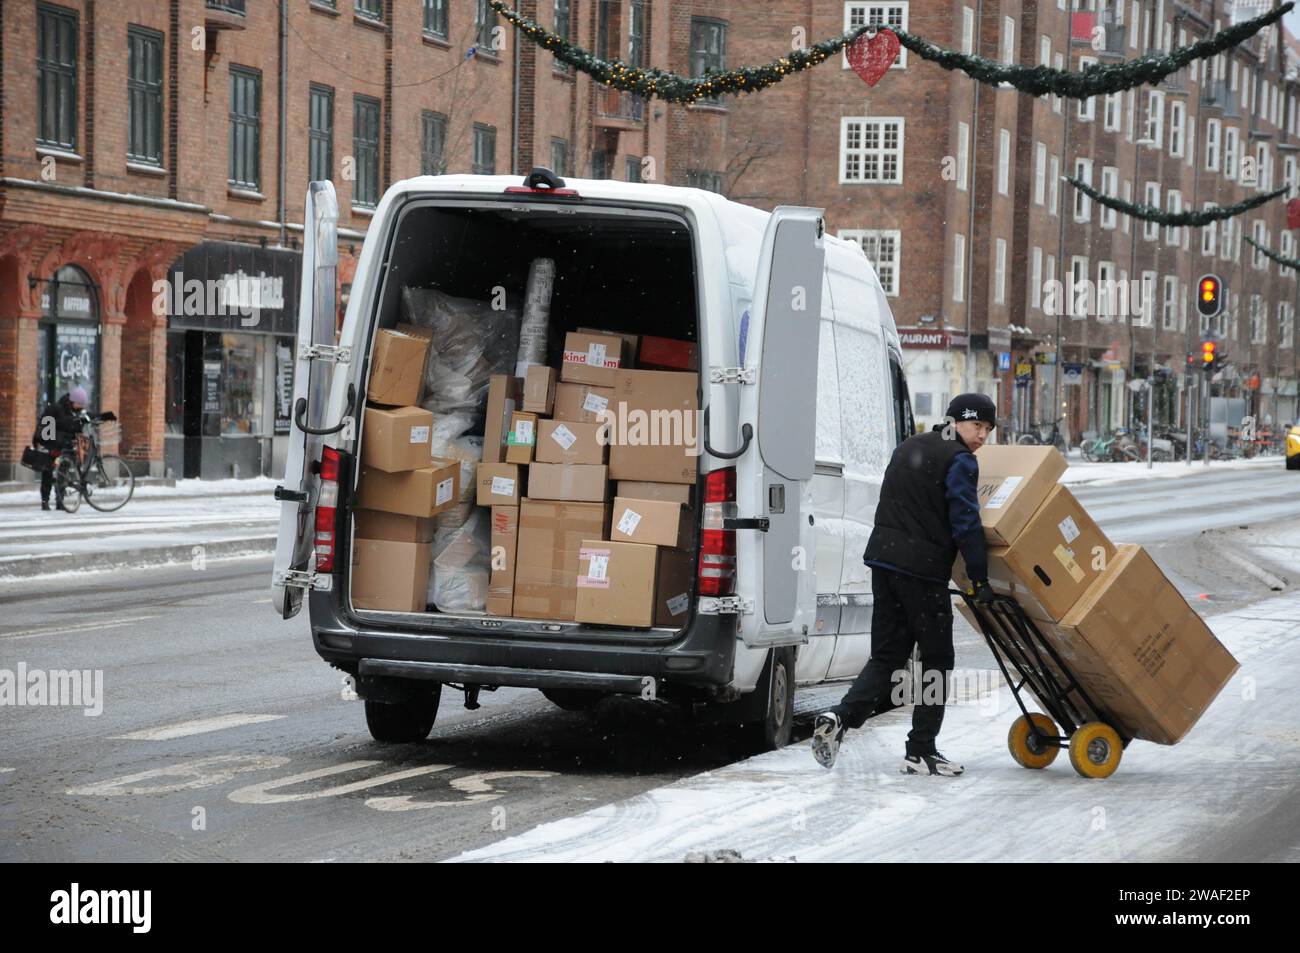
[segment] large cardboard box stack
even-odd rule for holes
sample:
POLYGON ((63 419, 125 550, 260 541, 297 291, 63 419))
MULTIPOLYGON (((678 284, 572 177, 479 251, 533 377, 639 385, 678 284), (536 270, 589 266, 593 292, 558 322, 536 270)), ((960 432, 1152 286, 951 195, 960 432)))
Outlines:
MULTIPOLYGON (((1109 724, 1124 736, 1173 745, 1188 732, 1237 669, 1237 663, 1141 546, 1111 543, 1066 487, 1055 484, 1066 464, 1054 448, 987 446, 979 449, 981 517, 989 550, 989 583, 994 590, 1015 598, 1097 708, 1091 716, 1109 724)), ((962 589, 970 586, 961 559, 954 568, 954 580, 962 589)), ((1062 676, 1053 661, 1047 667, 1062 676)), ((962 614, 976 624, 963 605, 962 614)))
MULTIPOLYGON (((695 373, 655 372, 641 378, 631 369, 640 339, 633 335, 583 328, 566 335, 559 367, 530 366, 524 379, 494 378, 490 387, 483 459, 477 470, 476 501, 491 508, 493 562, 487 610, 488 614, 620 626, 681 626, 688 617, 695 575, 693 493, 698 468, 695 408, 698 383, 695 373), (657 409, 668 420, 661 433, 636 423, 621 462, 620 493, 612 508, 612 455, 619 448, 618 414, 631 410, 646 418, 657 409), (611 509, 619 514, 611 527, 611 509)), ((659 352, 676 361, 695 353, 691 342, 660 341, 659 352)))

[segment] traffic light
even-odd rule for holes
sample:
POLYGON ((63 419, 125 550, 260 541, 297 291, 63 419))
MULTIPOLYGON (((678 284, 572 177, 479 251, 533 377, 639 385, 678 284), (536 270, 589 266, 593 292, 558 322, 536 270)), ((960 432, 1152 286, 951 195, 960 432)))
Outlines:
POLYGON ((1209 318, 1217 316, 1222 308, 1223 287, 1220 280, 1216 275, 1207 274, 1202 276, 1198 282, 1197 305, 1200 315, 1209 318))
POLYGON ((1215 368, 1216 353, 1217 349, 1215 341, 1207 340, 1202 342, 1202 367, 1207 373, 1212 372, 1215 368))

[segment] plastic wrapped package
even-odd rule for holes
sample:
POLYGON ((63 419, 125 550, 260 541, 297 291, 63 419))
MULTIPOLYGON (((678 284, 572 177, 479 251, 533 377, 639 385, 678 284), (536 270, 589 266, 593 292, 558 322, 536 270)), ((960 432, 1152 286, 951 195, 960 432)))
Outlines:
POLYGON ((440 439, 437 420, 435 420, 433 444, 431 450, 433 456, 457 460, 461 463, 459 503, 475 503, 477 496, 476 476, 478 465, 482 458, 483 444, 483 437, 478 435, 460 435, 450 439, 440 439))
POLYGON ((470 429, 481 429, 485 413, 488 387, 491 375, 511 373, 518 350, 520 310, 494 310, 489 302, 455 297, 436 290, 404 287, 401 295, 405 322, 432 331, 432 341, 425 364, 421 406, 437 415, 467 413, 471 419, 470 429))
POLYGON ((529 366, 545 364, 551 303, 556 268, 554 260, 547 258, 537 258, 531 262, 526 286, 522 322, 519 332, 518 350, 514 374, 518 377, 524 377, 529 366))
MULTIPOLYGON (((427 599, 441 612, 485 611, 490 571, 490 522, 487 509, 471 506, 466 507, 468 516, 461 525, 444 525, 442 518, 435 533, 427 599)), ((441 515, 448 516, 463 508, 459 505, 441 515)))

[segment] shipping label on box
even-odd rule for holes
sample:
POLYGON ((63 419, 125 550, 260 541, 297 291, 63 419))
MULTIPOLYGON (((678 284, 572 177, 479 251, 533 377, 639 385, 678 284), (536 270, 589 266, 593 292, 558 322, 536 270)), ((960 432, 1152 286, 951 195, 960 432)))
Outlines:
POLYGON ((490 563, 490 578, 485 611, 490 615, 509 616, 513 615, 513 595, 517 556, 517 542, 519 511, 518 506, 493 506, 491 510, 490 563))
POLYGON ((364 409, 361 455, 362 466, 376 468, 390 472, 409 470, 428 465, 430 458, 430 443, 433 416, 431 412, 417 407, 382 408, 368 407, 364 409))
POLYGON ((520 509, 513 611, 516 617, 562 621, 575 619, 579 552, 584 540, 600 540, 605 536, 610 509, 607 504, 546 501, 529 499, 521 501, 520 509))
POLYGON ((557 381, 556 369, 542 365, 533 365, 527 369, 524 381, 522 411, 548 416, 552 415, 557 381))
POLYGON ((561 371, 561 381, 583 383, 607 387, 612 385, 615 372, 622 366, 622 339, 616 335, 571 333, 566 334, 561 371))
POLYGON ((696 374, 657 371, 621 370, 615 374, 614 400, 605 419, 610 425, 609 465, 611 477, 618 480, 695 484, 698 476, 701 434, 697 395, 698 379, 696 374))
POLYGON ((638 335, 586 327, 579 327, 574 330, 581 334, 615 336, 622 339, 622 366, 628 368, 635 367, 637 360, 639 340, 638 335))
POLYGON ((657 556, 657 573, 654 622, 656 626, 678 628, 685 624, 691 607, 691 596, 697 572, 696 555, 693 551, 670 549, 660 547, 657 556))
POLYGON ((611 519, 611 540, 643 543, 675 548, 683 548, 689 545, 690 535, 684 509, 680 503, 667 501, 627 499, 619 496, 614 502, 611 519))
POLYGON ((532 462, 536 438, 536 431, 538 419, 536 414, 515 411, 511 416, 510 429, 508 433, 505 461, 509 463, 526 464, 532 462))
POLYGON ((605 435, 607 428, 602 424, 555 420, 539 420, 538 426, 537 444, 535 450, 535 461, 545 463, 604 464, 606 459, 607 447, 605 435))
POLYGON ((602 502, 608 499, 608 484, 607 467, 602 465, 554 464, 533 462, 528 469, 529 486, 528 491, 529 497, 540 500, 556 500, 602 502))
POLYGON ((1053 447, 985 444, 975 454, 979 466, 978 493, 986 542, 994 545, 1010 545, 1051 491, 1067 467, 1066 459, 1053 447))
POLYGON ((581 543, 576 581, 577 588, 575 614, 576 621, 610 625, 649 627, 654 625, 657 559, 656 546, 585 538, 581 543))
POLYGON ((613 388, 566 382, 562 381, 557 384, 553 415, 556 420, 569 422, 598 423, 601 419, 600 415, 608 409, 613 396, 613 388))
POLYGON ((522 471, 517 464, 496 464, 480 463, 476 473, 476 503, 481 506, 495 506, 500 505, 517 506, 522 496, 521 475, 522 471))
POLYGON ((500 463, 506 461, 507 438, 512 416, 518 407, 522 394, 522 382, 520 378, 506 375, 494 375, 490 378, 484 431, 483 462, 500 463))
POLYGON ((370 374, 366 398, 371 403, 402 406, 418 403, 429 343, 428 339, 394 330, 383 329, 377 332, 371 356, 370 374))
POLYGON ((362 468, 357 493, 357 507, 419 517, 431 517, 451 507, 457 500, 461 466, 459 461, 432 456, 429 466, 407 471, 391 473, 375 468, 362 468))

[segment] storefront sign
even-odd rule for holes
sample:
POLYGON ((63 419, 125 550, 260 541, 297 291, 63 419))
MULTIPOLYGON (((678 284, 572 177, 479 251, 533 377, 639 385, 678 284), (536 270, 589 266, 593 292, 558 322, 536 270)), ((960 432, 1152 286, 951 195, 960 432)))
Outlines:
POLYGON ((999 350, 1010 347, 1011 339, 1011 333, 1009 328, 1005 327, 990 327, 987 332, 988 348, 992 350, 999 350))
POLYGON ((290 433, 293 393, 293 376, 292 345, 285 340, 276 345, 276 410, 274 428, 276 434, 290 433))
POLYGON ((156 313, 167 315, 169 327, 216 331, 233 331, 290 335, 296 333, 297 299, 301 270, 301 253, 287 249, 264 248, 254 245, 214 241, 197 244, 174 262, 165 282, 158 282, 154 289, 156 313))
POLYGON ((998 364, 997 366, 999 371, 1008 371, 1011 367, 1011 356, 1009 352, 998 352, 998 364))
POLYGON ((204 361, 203 398, 203 413, 219 413, 221 409, 220 389, 222 365, 220 361, 204 361))
POLYGON ((1082 384, 1084 368, 1082 364, 1072 363, 1062 364, 1062 383, 1067 386, 1072 385, 1076 386, 1082 384))
POLYGON ((935 349, 940 350, 966 347, 967 341, 966 334, 942 330, 910 328, 899 328, 900 343, 903 347, 915 349, 935 349))
POLYGON ((1017 378, 1029 379, 1032 375, 1033 371, 1032 365, 1028 362, 1020 359, 1016 364, 1015 371, 1017 378))

